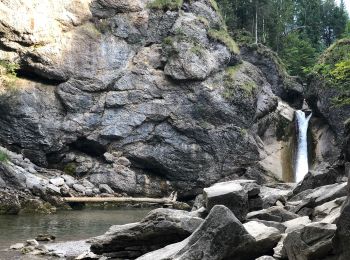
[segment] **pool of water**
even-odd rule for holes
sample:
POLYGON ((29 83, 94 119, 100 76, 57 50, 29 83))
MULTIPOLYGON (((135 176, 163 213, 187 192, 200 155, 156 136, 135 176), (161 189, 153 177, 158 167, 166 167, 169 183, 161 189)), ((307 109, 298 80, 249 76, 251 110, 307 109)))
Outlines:
POLYGON ((105 233, 111 225, 131 223, 141 220, 151 209, 125 209, 107 210, 85 209, 86 210, 65 211, 61 211, 55 214, 49 215, 29 215, 7 216, 0 215, 0 259, 8 260, 9 259, 35 259, 34 257, 28 258, 24 256, 20 256, 10 251, 6 251, 10 245, 30 239, 34 238, 39 234, 51 234, 56 236, 56 242, 65 241, 85 239, 105 233))

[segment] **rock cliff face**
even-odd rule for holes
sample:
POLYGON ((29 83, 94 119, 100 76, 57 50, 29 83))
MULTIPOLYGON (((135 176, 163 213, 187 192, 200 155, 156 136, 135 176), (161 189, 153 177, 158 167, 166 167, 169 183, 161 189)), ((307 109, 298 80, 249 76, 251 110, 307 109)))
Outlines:
POLYGON ((229 36, 221 18, 212 2, 207 0, 178 2, 174 5, 162 5, 154 1, 141 0, 135 1, 98 0, 60 1, 11 1, 0 2, 0 59, 4 65, 18 64, 17 79, 1 86, 0 105, 0 143, 9 149, 22 155, 41 167, 54 168, 85 178, 95 185, 108 184, 114 191, 131 195, 162 196, 175 189, 182 198, 193 197, 205 187, 217 181, 246 177, 255 179, 260 183, 283 177, 281 161, 289 140, 288 127, 293 119, 293 108, 301 108, 303 101, 303 89, 296 79, 287 75, 274 54, 262 46, 241 46, 241 51, 229 36))
MULTIPOLYGON (((335 80, 330 75, 338 62, 338 64, 346 59, 350 48, 350 41, 347 39, 343 39, 338 41, 328 48, 320 58, 317 65, 321 71, 315 71, 310 80, 308 89, 305 94, 310 106, 314 112, 314 114, 326 122, 326 126, 330 129, 325 134, 328 143, 335 143, 340 149, 331 152, 326 149, 321 149, 325 154, 330 154, 324 157, 325 160, 334 161, 341 152, 342 148, 344 152, 349 149, 348 143, 346 143, 346 122, 349 122, 350 114, 350 106, 349 101, 345 102, 338 102, 337 100, 343 98, 347 99, 349 95, 348 82, 347 78, 335 80), (322 69, 324 67, 329 67, 329 69, 322 69), (329 134, 333 132, 332 136, 329 134)), ((345 154, 343 153, 343 159, 345 154)))

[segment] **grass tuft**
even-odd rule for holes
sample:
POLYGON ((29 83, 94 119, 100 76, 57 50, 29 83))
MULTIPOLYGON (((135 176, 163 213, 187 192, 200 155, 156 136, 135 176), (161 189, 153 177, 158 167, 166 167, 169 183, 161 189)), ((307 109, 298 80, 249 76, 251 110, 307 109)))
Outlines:
POLYGON ((6 162, 10 159, 9 158, 8 154, 2 151, 0 151, 0 162, 6 162))
POLYGON ((219 30, 210 29, 208 32, 209 37, 218 41, 222 43, 227 46, 230 51, 235 54, 239 54, 239 49, 236 43, 232 38, 227 31, 223 29, 219 30))
POLYGON ((151 2, 147 5, 147 7, 152 9, 169 10, 177 10, 182 7, 183 1, 184 0, 155 0, 151 2))

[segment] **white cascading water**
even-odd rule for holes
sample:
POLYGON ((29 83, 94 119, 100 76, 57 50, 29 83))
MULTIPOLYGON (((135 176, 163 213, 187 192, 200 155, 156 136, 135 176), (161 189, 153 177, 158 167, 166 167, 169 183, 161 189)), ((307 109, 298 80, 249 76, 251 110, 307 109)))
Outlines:
POLYGON ((307 132, 309 121, 312 115, 312 112, 307 118, 304 112, 300 110, 299 110, 295 112, 296 116, 298 131, 297 148, 295 164, 295 180, 296 182, 300 182, 308 172, 308 161, 307 140, 307 132))

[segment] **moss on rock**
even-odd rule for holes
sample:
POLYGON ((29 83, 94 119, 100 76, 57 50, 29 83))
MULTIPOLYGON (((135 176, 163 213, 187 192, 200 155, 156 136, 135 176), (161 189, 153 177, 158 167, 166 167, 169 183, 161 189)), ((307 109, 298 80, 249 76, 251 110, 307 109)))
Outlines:
POLYGON ((220 42, 227 46, 230 51, 235 54, 239 54, 239 49, 237 44, 236 43, 225 29, 218 30, 212 29, 211 28, 208 32, 208 36, 211 38, 220 42))
POLYGON ((29 200, 25 200, 21 205, 21 213, 32 214, 36 213, 43 214, 50 214, 56 212, 56 208, 49 203, 47 202, 43 202, 37 199, 27 199, 29 200))
POLYGON ((166 10, 175 10, 179 9, 182 5, 183 4, 183 0, 154 0, 147 5, 148 8, 166 10))
POLYGON ((310 74, 311 76, 319 79, 325 81, 324 86, 330 88, 336 88, 339 93, 337 96, 333 97, 332 101, 335 106, 339 106, 350 105, 350 39, 343 39, 338 41, 333 44, 323 53, 319 59, 318 63, 311 69, 310 74))

